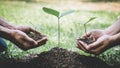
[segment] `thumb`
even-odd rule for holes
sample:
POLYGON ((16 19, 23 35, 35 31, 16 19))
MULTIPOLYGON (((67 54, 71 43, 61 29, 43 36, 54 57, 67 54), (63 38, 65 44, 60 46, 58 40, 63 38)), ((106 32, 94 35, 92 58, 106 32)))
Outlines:
POLYGON ((38 45, 42 45, 46 43, 47 39, 47 37, 43 37, 43 38, 37 41, 38 45))
POLYGON ((31 45, 38 45, 38 43, 33 39, 26 35, 26 38, 24 38, 26 42, 27 42, 31 45))
POLYGON ((84 39, 90 36, 91 34, 91 32, 88 32, 88 33, 82 36, 83 39, 84 37, 84 39))

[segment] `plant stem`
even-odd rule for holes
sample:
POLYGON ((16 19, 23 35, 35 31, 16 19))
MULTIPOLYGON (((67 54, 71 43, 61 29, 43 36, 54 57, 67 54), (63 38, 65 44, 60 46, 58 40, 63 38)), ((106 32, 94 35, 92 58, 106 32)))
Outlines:
MULTIPOLYGON (((85 32, 86 36, 87 34, 87 29, 86 24, 84 24, 85 32)), ((89 40, 89 37, 87 35, 86 39, 89 40)))
POLYGON ((60 18, 58 16, 58 48, 60 45, 60 18))

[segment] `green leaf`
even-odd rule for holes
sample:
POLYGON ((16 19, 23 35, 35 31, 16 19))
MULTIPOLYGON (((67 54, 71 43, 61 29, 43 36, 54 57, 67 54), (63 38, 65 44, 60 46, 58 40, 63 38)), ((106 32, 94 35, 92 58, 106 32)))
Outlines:
POLYGON ((97 17, 91 17, 89 20, 84 23, 84 25, 95 19, 97 17))
POLYGON ((60 13, 56 10, 49 8, 43 7, 43 11, 49 14, 53 15, 57 17, 59 17, 59 15, 60 13))
POLYGON ((71 10, 63 13, 61 13, 60 17, 62 17, 66 15, 70 14, 74 12, 74 10, 71 10))

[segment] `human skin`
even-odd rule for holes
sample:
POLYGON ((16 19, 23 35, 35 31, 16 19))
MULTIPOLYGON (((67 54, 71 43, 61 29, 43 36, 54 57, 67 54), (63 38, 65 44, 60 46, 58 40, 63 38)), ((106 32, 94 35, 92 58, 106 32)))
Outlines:
POLYGON ((82 36, 83 39, 89 37, 93 38, 95 42, 92 43, 88 45, 82 41, 78 40, 77 40, 76 44, 77 42, 77 46, 76 47, 83 50, 83 51, 88 52, 94 54, 99 54, 110 48, 119 44, 120 40, 120 26, 119 28, 120 24, 120 17, 117 21, 107 28, 103 30, 95 30, 91 31, 85 35, 82 36))
POLYGON ((47 39, 46 37, 40 40, 36 41, 28 36, 27 34, 31 33, 29 32, 33 32, 39 34, 40 34, 40 33, 30 27, 20 26, 14 26, 5 21, 4 19, 0 18, 0 37, 4 38, 8 40, 9 40, 15 44, 20 48, 24 50, 26 50, 37 47, 41 44, 42 44, 46 43, 47 39))

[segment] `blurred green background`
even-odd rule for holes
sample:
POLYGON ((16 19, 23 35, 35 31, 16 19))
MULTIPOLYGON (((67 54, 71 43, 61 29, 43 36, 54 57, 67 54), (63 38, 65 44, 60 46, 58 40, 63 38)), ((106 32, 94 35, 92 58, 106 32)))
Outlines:
MULTIPOLYGON (((20 49, 10 42, 6 40, 7 44, 8 44, 8 48, 7 52, 4 52, 0 54, 0 60, 2 60, 8 58, 21 58, 28 55, 38 53, 38 54, 44 51, 47 51, 51 49, 52 48, 57 46, 57 18, 53 16, 46 14, 42 9, 43 7, 47 7, 55 9, 60 11, 61 12, 67 11, 70 10, 75 10, 75 12, 60 19, 61 23, 60 22, 61 28, 60 30, 61 34, 61 38, 60 47, 76 52, 77 52, 83 55, 94 56, 94 55, 86 53, 76 48, 76 39, 84 34, 84 30, 83 25, 80 25, 83 23, 91 17, 97 17, 94 21, 90 22, 87 26, 87 31, 89 31, 95 29, 105 29, 117 20, 118 16, 120 16, 120 4, 119 0, 1 0, 0 3, 0 17, 4 18, 8 22, 18 26, 19 25, 31 26, 43 34, 47 35, 48 39, 48 40, 47 44, 37 48, 28 50, 29 51, 24 51, 20 50, 20 49)), ((110 64, 120 64, 120 46, 116 46, 106 51, 98 56, 96 57, 98 57, 110 64)))
MULTIPOLYGON (((117 2, 120 1, 120 0, 77 0, 77 1, 82 1, 82 2, 117 2)), ((1 0, 1 1, 26 1, 26 2, 40 2, 40 1, 49 1, 49 0, 1 0)), ((70 1, 70 0, 50 0, 50 1, 70 1)), ((71 1, 72 1, 72 0, 71 1)), ((76 1, 76 0, 75 0, 76 1)))

